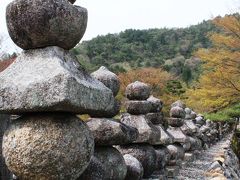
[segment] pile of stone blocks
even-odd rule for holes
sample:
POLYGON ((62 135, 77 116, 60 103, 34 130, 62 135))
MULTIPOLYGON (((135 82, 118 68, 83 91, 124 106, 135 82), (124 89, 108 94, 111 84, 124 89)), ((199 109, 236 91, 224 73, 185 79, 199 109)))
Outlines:
POLYGON ((76 57, 68 51, 81 40, 87 25, 87 10, 79 6, 73 6, 74 1, 60 0, 55 1, 49 0, 15 0, 9 4, 6 11, 8 31, 13 41, 24 50, 13 63, 4 71, 0 75, 0 113, 17 114, 20 116, 12 121, 4 134, 3 141, 3 156, 9 169, 20 179, 77 179, 84 171, 88 167, 91 158, 94 152, 94 138, 85 122, 78 118, 75 114, 89 114, 93 116, 109 114, 116 105, 112 91, 99 81, 89 75, 79 63, 76 57))
MULTIPOLYGON (((123 157, 121 153, 117 149, 112 146, 117 145, 122 145, 131 143, 137 139, 138 135, 138 130, 130 126, 125 125, 118 120, 113 118, 119 113, 120 108, 120 104, 115 98, 114 100, 115 104, 114 108, 105 115, 101 114, 96 114, 87 120, 87 124, 94 137, 95 144, 95 148, 94 155, 91 160, 90 164, 85 172, 77 179, 81 180, 90 179, 123 179, 127 176, 132 176, 129 174, 128 167, 129 163, 133 163, 130 161, 138 161, 132 157, 126 156, 123 157)), ((107 68, 102 66, 96 71, 91 74, 92 77, 100 81, 108 88, 112 91, 114 96, 117 96, 120 86, 120 82, 118 78, 114 73, 110 72, 107 68)))

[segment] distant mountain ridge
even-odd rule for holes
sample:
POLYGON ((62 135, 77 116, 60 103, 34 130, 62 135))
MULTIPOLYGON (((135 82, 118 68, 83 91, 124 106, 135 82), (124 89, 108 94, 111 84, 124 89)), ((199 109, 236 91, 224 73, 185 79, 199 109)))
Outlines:
MULTIPOLYGON (((115 72, 120 72, 143 67, 164 67, 166 61, 180 56, 186 59, 190 59, 195 50, 202 47, 207 48, 212 45, 207 36, 210 32, 219 30, 212 24, 211 20, 210 20, 185 28, 174 28, 170 29, 166 28, 158 29, 141 30, 129 29, 117 34, 110 34, 103 36, 99 36, 88 41, 83 42, 74 48, 73 52, 77 55, 80 62, 90 71, 92 71, 102 65, 106 66, 115 72)), ((166 69, 169 70, 168 64, 166 69)))

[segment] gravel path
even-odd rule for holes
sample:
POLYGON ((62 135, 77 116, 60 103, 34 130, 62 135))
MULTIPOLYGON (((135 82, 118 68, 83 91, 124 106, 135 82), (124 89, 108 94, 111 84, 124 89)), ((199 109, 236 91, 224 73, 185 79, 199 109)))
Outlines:
POLYGON ((214 158, 219 155, 224 153, 224 148, 225 148, 229 145, 230 141, 229 142, 229 137, 225 137, 227 138, 224 138, 220 141, 213 145, 208 149, 204 151, 202 151, 200 155, 197 157, 195 161, 189 163, 185 166, 181 168, 178 177, 175 178, 178 180, 202 180, 206 179, 205 176, 206 171, 209 169, 210 165, 214 162, 214 158))

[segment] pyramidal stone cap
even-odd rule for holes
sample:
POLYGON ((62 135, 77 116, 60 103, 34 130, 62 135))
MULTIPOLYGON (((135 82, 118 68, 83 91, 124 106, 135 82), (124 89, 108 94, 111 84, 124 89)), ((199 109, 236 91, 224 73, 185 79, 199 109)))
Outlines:
POLYGON ((119 91, 120 87, 120 81, 117 75, 107 69, 106 67, 102 66, 98 69, 98 70, 92 73, 91 76, 95 78, 101 82, 107 87, 112 90, 112 91, 115 97, 119 91))
POLYGON ((103 113, 103 115, 114 108, 114 98, 111 90, 106 87, 99 81, 91 77, 80 65, 75 56, 59 47, 49 47, 43 49, 29 50, 24 52, 17 58, 13 64, 0 74, 0 112, 15 114, 20 114, 26 112, 61 111, 79 114, 87 114, 91 115, 103 113))
MULTIPOLYGON (((73 5, 66 0, 16 0, 7 5, 6 16, 6 20, 9 34, 14 43, 15 43, 21 48, 25 50, 39 48, 43 48, 49 46, 58 46, 64 49, 68 50, 72 48, 77 45, 83 36, 87 27, 88 13, 86 9, 82 7, 73 5)), ((70 2, 74 2, 74 0, 69 0, 70 2)))

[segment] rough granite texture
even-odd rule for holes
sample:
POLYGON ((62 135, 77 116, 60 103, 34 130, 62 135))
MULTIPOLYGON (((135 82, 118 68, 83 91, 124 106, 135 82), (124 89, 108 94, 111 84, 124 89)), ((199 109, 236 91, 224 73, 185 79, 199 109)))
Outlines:
POLYGON ((144 115, 139 115, 139 116, 127 114, 123 114, 120 120, 123 123, 129 126, 133 127, 137 129, 139 133, 137 140, 136 139, 135 143, 147 143, 154 144, 158 142, 161 136, 160 136, 161 131, 156 127, 148 120, 146 118, 144 115))
POLYGON ((151 96, 146 100, 152 103, 152 106, 150 112, 160 112, 161 111, 163 106, 163 102, 159 99, 152 96, 151 96))
POLYGON ((104 165, 94 156, 92 156, 90 163, 86 170, 81 175, 77 180, 101 180, 105 178, 106 177, 105 172, 106 171, 104 165))
POLYGON ((184 123, 184 119, 178 118, 166 118, 166 119, 168 123, 168 125, 172 126, 173 127, 181 127, 184 123))
POLYGON ((188 136, 185 135, 180 128, 170 127, 167 129, 167 131, 173 138, 174 143, 175 142, 182 143, 189 142, 189 140, 188 136))
POLYGON ((128 154, 132 155, 134 157, 142 164, 144 171, 144 176, 142 177, 147 177, 153 173, 155 171, 157 159, 155 150, 154 149, 151 145, 143 144, 138 144, 134 145, 130 145, 118 146, 117 148, 123 155, 128 154))
POLYGON ((94 139, 85 123, 75 116, 70 114, 62 113, 55 114, 51 113, 41 113, 37 114, 35 113, 23 116, 13 121, 5 132, 3 139, 3 155, 9 168, 15 175, 21 179, 28 179, 37 180, 41 179, 45 180, 74 179, 78 178, 80 175, 87 167, 93 154, 94 146, 94 139))
POLYGON ((113 119, 101 118, 92 118, 87 121, 87 124, 92 133, 94 137, 95 144, 99 146, 114 145, 128 144, 131 143, 137 139, 138 135, 138 130, 135 128, 126 125, 113 119))
POLYGON ((107 87, 112 90, 112 91, 115 97, 118 93, 120 88, 120 81, 117 75, 107 69, 106 67, 102 66, 98 69, 98 70, 92 73, 91 72, 91 76, 95 78, 101 82, 107 87))
POLYGON ((125 104, 126 109, 128 113, 135 115, 146 114, 150 112, 152 106, 151 102, 143 100, 144 101, 130 100, 132 101, 127 101, 125 104))
POLYGON ((126 88, 125 94, 128 99, 131 100, 145 100, 149 98, 151 89, 147 84, 137 81, 136 82, 129 84, 126 88))
POLYGON ((167 165, 170 159, 170 155, 171 156, 168 150, 165 146, 154 146, 155 151, 156 153, 157 159, 156 170, 160 170, 164 169, 166 165, 167 165))
POLYGON ((161 133, 160 133, 161 135, 159 141, 158 139, 158 144, 166 145, 174 143, 173 142, 173 137, 166 131, 162 125, 155 125, 159 130, 161 133))
POLYGON ((185 118, 185 113, 184 109, 178 106, 174 106, 176 107, 172 107, 170 111, 170 117, 179 118, 185 118))
POLYGON ((109 89, 100 82, 90 76, 82 67, 74 56, 69 52, 58 47, 50 47, 42 49, 29 50, 22 53, 11 66, 0 74, 0 112, 10 113, 12 114, 30 112, 59 111, 72 112, 78 114, 88 114, 92 115, 97 114, 106 114, 114 108, 114 98, 111 90, 109 89))
POLYGON ((114 180, 121 180, 125 178, 127 173, 127 167, 124 159, 120 152, 116 149, 112 147, 97 147, 95 150, 94 155, 103 165, 104 166, 105 176, 103 179, 114 180))
POLYGON ((150 113, 146 114, 146 118, 154 124, 156 125, 161 124, 165 123, 164 122, 164 114, 162 112, 158 112, 156 113, 150 113))
POLYGON ((66 0, 15 0, 10 3, 7 7, 6 14, 6 18, 8 30, 10 36, 15 43, 20 47, 25 50, 30 49, 43 48, 49 46, 58 46, 68 50, 74 47, 80 41, 84 34, 86 29, 87 25, 88 14, 86 9, 78 6, 74 6, 66 0))
POLYGON ((141 180, 143 176, 143 172, 144 172, 142 165, 136 158, 129 154, 127 154, 123 156, 126 164, 127 166, 127 174, 125 178, 125 180, 141 180))

